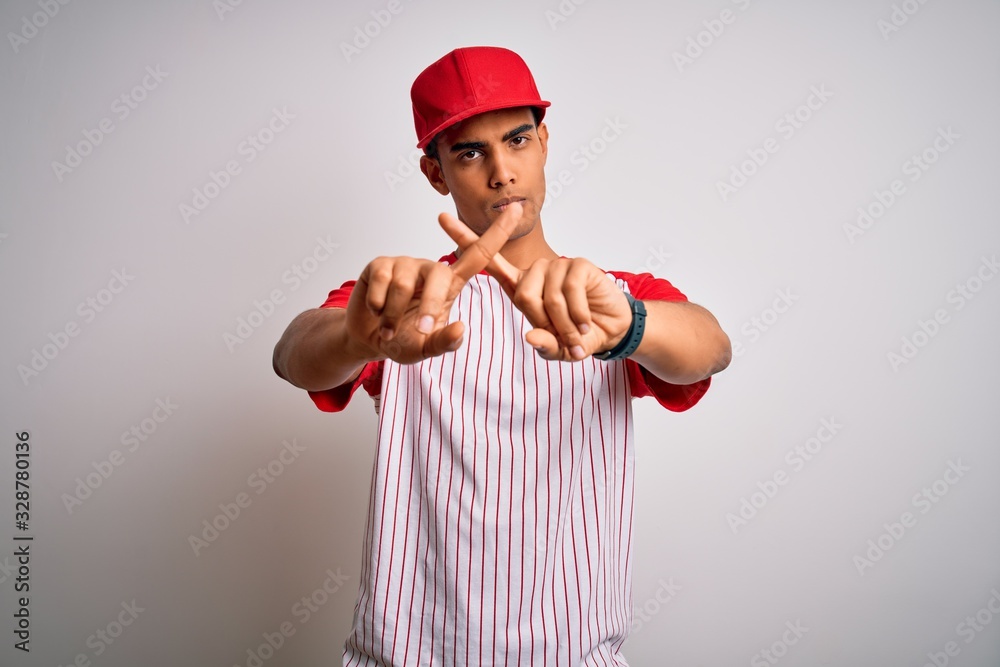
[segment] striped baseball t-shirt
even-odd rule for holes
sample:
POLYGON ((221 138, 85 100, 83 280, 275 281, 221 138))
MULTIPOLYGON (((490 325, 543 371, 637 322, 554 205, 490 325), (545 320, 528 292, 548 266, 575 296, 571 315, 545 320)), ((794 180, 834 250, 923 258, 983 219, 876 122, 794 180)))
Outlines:
MULTIPOLYGON (((459 350, 406 366, 387 360, 368 363, 355 381, 310 396, 322 411, 341 411, 360 385, 373 397, 378 415, 378 433, 353 628, 345 644, 343 665, 607 666, 628 664, 620 651, 631 626, 631 537, 634 469, 631 398, 651 395, 669 410, 682 411, 694 405, 709 388, 710 378, 684 387, 663 382, 631 360, 602 361, 591 358, 572 363, 543 361, 523 338, 532 327, 492 277, 483 272, 470 280, 453 303, 450 321, 463 320, 467 330, 459 350)), ((687 300, 671 283, 646 273, 606 272, 621 289, 642 300, 687 300)), ((346 307, 354 280, 331 292, 323 307, 346 307)), ((454 263, 455 252, 440 261, 454 263)))

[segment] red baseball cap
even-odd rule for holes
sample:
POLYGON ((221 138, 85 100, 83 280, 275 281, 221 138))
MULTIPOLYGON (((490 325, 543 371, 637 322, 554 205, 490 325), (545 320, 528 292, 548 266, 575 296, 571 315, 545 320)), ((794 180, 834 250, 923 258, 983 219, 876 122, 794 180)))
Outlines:
POLYGON ((521 57, 512 51, 498 47, 477 46, 455 49, 424 69, 412 84, 411 95, 415 127, 418 140, 417 148, 424 149, 437 133, 458 122, 487 111, 525 106, 537 107, 540 111, 539 121, 550 103, 541 99, 530 71, 521 57))

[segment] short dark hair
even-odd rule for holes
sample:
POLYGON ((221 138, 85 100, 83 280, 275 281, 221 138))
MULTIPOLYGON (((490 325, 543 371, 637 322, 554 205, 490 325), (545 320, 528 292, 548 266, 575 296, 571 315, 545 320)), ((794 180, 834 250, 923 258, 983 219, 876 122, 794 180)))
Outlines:
MULTIPOLYGON (((440 158, 437 144, 444 131, 442 131, 433 137, 432 139, 424 149, 425 155, 440 162, 440 158)), ((544 111, 541 108, 532 106, 530 107, 536 128, 541 120, 544 111)))

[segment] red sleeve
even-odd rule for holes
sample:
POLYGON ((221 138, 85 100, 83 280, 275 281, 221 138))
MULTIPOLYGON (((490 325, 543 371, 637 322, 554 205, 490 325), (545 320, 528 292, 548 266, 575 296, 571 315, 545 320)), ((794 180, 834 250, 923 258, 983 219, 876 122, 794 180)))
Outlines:
MULTIPOLYGON (((314 392, 308 392, 309 396, 320 410, 327 412, 338 412, 344 409, 359 386, 363 386, 370 396, 377 396, 381 390, 381 383, 383 362, 368 362, 363 368, 359 376, 353 380, 330 389, 314 392)), ((346 308, 349 300, 350 295, 356 280, 346 281, 341 287, 330 292, 327 299, 320 307, 325 308, 346 308)))
MULTIPOLYGON (((694 406, 708 390, 711 381, 710 377, 689 385, 675 385, 662 380, 631 359, 626 359, 626 365, 633 398, 652 396, 664 407, 675 412, 684 411, 694 406)), ((625 280, 633 297, 640 300, 687 301, 687 297, 669 282, 664 279, 655 277, 648 273, 634 274, 626 272, 611 271, 612 276, 625 280)))

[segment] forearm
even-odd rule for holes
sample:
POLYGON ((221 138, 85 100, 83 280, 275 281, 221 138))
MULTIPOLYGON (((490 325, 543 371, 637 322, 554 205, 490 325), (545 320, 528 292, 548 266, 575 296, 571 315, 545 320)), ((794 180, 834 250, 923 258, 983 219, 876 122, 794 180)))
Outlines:
POLYGON ((338 386, 357 376, 365 363, 370 360, 358 346, 351 344, 346 328, 346 310, 342 308, 318 308, 303 312, 291 322, 275 347, 273 357, 273 368, 278 375, 297 387, 311 391, 320 391, 338 386))
POLYGON ((643 302, 647 310, 646 327, 640 345, 630 358, 664 381, 680 385, 692 384, 725 369, 731 360, 731 346, 729 338, 722 330, 715 317, 707 310, 693 303, 649 300, 643 302))

